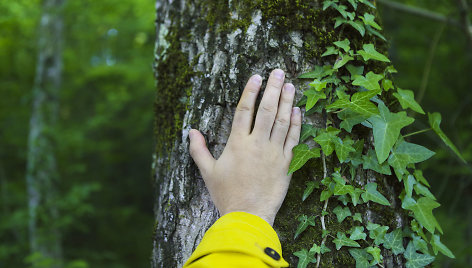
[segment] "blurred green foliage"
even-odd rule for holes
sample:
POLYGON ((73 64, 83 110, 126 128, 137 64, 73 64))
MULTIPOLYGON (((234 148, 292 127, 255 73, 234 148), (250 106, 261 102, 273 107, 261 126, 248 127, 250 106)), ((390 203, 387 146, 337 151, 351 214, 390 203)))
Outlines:
MULTIPOLYGON (((153 150, 153 112, 154 84, 152 71, 154 38, 154 0, 95 1, 83 0, 79 1, 68 1, 63 11, 64 22, 63 83, 61 90, 59 122, 54 132, 57 139, 57 149, 56 154, 60 176, 59 199, 60 220, 57 224, 62 232, 64 256, 68 267, 148 267, 152 242, 153 210, 151 179, 151 157, 153 150)), ((0 267, 26 267, 36 256, 29 256, 27 225, 28 221, 25 176, 27 141, 32 101, 32 91, 37 58, 36 46, 38 25, 41 14, 41 1, 37 0, 0 1, 0 222, 0 267)))

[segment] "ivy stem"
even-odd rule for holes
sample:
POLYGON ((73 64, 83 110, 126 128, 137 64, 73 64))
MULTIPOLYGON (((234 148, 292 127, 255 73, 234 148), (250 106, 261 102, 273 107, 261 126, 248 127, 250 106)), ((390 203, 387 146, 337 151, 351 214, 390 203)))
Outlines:
MULTIPOLYGON (((324 180, 327 176, 326 159, 326 158, 323 152, 321 152, 323 168, 323 178, 324 180)), ((325 221, 324 222, 325 214, 326 213, 322 213, 322 215, 320 219, 321 221, 322 229, 325 230, 326 230, 325 221)), ((321 255, 321 251, 317 256, 316 268, 318 268, 320 264, 321 255)), ((323 212, 325 212, 327 208, 329 198, 328 197, 325 201, 323 208, 323 212)), ((327 235, 322 240, 320 247, 321 247, 325 244, 327 235)))
POLYGON ((430 129, 431 131, 431 128, 427 128, 427 129, 420 130, 415 132, 409 133, 403 136, 404 138, 410 136, 418 134, 429 131, 430 129))

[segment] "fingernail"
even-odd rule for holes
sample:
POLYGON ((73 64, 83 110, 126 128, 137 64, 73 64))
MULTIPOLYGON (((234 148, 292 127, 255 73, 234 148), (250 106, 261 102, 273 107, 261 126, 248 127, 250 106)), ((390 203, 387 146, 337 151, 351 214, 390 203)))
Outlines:
POLYGON ((251 79, 251 81, 255 84, 260 85, 262 81, 262 79, 260 75, 253 75, 251 79))
POLYGON ((192 128, 189 132, 189 138, 191 141, 194 135, 193 130, 192 128))
POLYGON ((294 84, 289 83, 285 84, 284 89, 284 90, 289 93, 293 93, 295 89, 293 85, 294 84))
POLYGON ((282 80, 284 77, 284 72, 280 69, 275 69, 273 72, 273 74, 277 79, 282 80))
POLYGON ((293 114, 297 115, 300 114, 300 108, 298 107, 293 107, 293 111, 292 109, 293 114))

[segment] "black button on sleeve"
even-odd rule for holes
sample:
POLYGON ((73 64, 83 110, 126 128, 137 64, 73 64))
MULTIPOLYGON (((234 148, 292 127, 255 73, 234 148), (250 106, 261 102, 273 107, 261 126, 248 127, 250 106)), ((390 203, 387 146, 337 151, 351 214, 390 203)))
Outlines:
POLYGON ((264 250, 265 253, 272 258, 277 261, 281 258, 279 253, 278 253, 273 249, 269 247, 266 247, 264 250))

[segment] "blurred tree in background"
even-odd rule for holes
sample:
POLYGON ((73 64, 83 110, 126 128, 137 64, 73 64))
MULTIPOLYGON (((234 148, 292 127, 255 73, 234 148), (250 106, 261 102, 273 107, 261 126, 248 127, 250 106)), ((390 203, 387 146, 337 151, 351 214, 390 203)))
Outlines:
MULTIPOLYGON (((53 132, 58 175, 56 204, 59 211, 59 218, 56 223, 62 234, 62 248, 65 267, 148 267, 151 245, 152 217, 152 195, 150 173, 153 149, 152 139, 152 107, 155 90, 152 72, 153 50, 155 36, 154 15, 154 0, 94 0, 67 1, 63 9, 64 33, 62 84, 59 99, 58 122, 53 132)), ((0 1, 0 267, 29 267, 31 262, 42 260, 31 254, 28 235, 28 212, 26 176, 29 125, 33 104, 33 88, 37 62, 39 26, 43 1, 37 0, 0 1)), ((395 66, 399 71, 395 81, 400 87, 414 90, 425 110, 441 112, 444 118, 442 126, 468 161, 472 162, 472 50, 467 36, 460 27, 389 6, 383 1, 377 0, 384 26, 391 45, 390 54, 395 66)), ((472 267, 472 261, 472 187, 472 167, 461 163, 432 133, 416 137, 424 145, 439 153, 422 167, 441 205, 436 212, 446 234, 441 238, 456 255, 456 259, 448 259, 438 255, 437 267, 472 267)), ((396 0, 408 7, 416 7, 456 21, 462 22, 460 3, 465 2, 472 6, 471 1, 425 0, 396 0)), ((48 267, 47 260, 43 260, 44 267, 48 267)))

